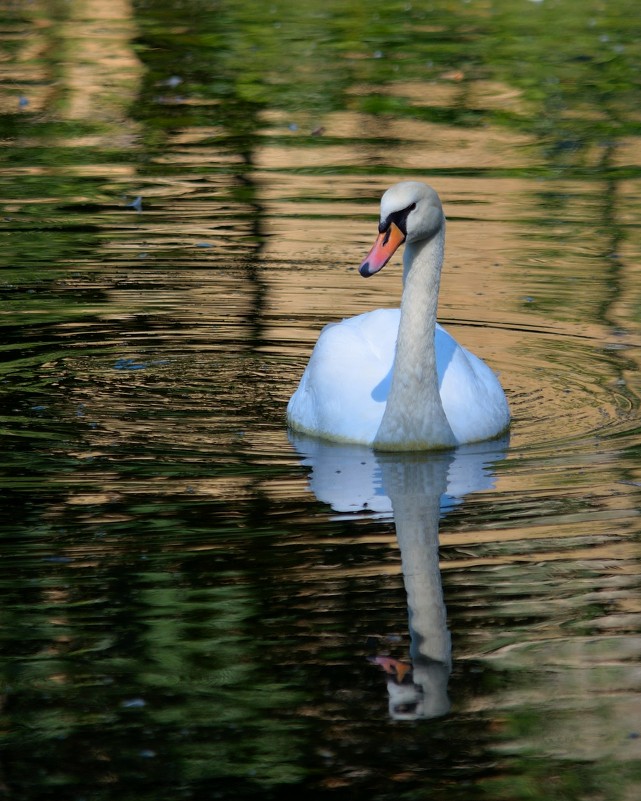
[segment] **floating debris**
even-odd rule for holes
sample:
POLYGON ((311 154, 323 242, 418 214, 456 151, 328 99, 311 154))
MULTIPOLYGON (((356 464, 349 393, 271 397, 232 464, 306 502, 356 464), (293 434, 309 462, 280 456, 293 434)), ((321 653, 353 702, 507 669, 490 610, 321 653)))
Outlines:
POLYGON ((147 365, 141 362, 137 362, 133 359, 129 358, 122 358, 117 360, 115 364, 113 369, 120 370, 138 370, 145 369, 147 365))
POLYGON ((146 706, 146 701, 141 698, 131 698, 133 699, 128 699, 122 702, 121 705, 124 708, 142 708, 146 706))
POLYGON ((155 366, 161 366, 169 363, 169 359, 157 359, 147 362, 139 362, 132 358, 121 358, 116 361, 112 369, 121 370, 140 370, 155 366))

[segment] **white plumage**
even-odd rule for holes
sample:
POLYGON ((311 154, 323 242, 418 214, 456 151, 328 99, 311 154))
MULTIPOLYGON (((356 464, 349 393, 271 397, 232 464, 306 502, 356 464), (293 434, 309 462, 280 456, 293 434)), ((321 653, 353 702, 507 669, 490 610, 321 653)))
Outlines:
POLYGON ((404 286, 401 310, 379 309, 326 326, 321 333, 299 385, 287 408, 288 424, 297 431, 330 440, 370 445, 382 450, 423 450, 448 447, 494 438, 506 430, 510 420, 508 404, 497 377, 485 363, 461 346, 435 321, 444 244, 445 220, 438 195, 426 184, 405 181, 390 188, 382 198, 378 240, 361 266, 361 275, 368 276, 381 269, 401 243, 406 242, 404 257, 404 286))

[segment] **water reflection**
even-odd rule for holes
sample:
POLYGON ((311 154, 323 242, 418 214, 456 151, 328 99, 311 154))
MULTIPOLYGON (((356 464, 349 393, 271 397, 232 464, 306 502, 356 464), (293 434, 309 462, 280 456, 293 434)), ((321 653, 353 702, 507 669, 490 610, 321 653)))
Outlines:
POLYGON ((377 453, 365 447, 325 442, 291 434, 291 440, 303 459, 302 464, 312 469, 309 478, 310 488, 317 498, 339 513, 372 513, 393 518, 401 554, 403 576, 407 599, 410 640, 410 664, 379 653, 370 660, 382 667, 386 674, 390 716, 397 720, 429 719, 447 714, 449 710, 448 681, 452 665, 451 643, 439 566, 439 520, 444 513, 462 500, 467 493, 493 487, 492 463, 504 458, 508 443, 507 438, 462 447, 457 450, 427 453, 377 453))
POLYGON ((2 747, 0 789, 14 797, 159 798, 281 798, 291 786, 316 797, 473 799, 638 798, 639 794, 639 565, 641 240, 639 234, 639 16, 632 0, 618 0, 616 14, 595 3, 464 3, 353 3, 234 3, 70 2, 5 4, 0 13, 3 54, 0 99, 3 186, 1 398, 3 429, 2 747), (515 417, 509 459, 501 463, 495 491, 465 496, 492 486, 491 454, 431 456, 428 463, 350 456, 344 448, 301 443, 315 494, 336 511, 318 514, 285 437, 283 411, 323 323, 398 303, 398 271, 392 270, 373 285, 354 278, 383 188, 404 177, 432 180, 446 199, 451 245, 441 293, 440 320, 503 375, 515 417), (410 659, 402 647, 404 593, 410 610, 410 659), (387 702, 394 717, 432 718, 428 725, 389 725, 387 702), (401 585, 390 521, 396 524, 406 588, 401 585), (126 206, 141 195, 142 213, 126 206))

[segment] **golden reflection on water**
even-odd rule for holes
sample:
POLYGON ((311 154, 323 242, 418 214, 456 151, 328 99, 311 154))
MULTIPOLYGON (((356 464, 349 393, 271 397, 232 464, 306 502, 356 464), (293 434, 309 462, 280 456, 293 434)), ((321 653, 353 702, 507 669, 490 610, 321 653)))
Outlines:
MULTIPOLYGON (((178 575, 194 554, 219 556, 240 586, 271 580, 263 603, 281 602, 296 626, 284 657, 289 671, 346 663, 359 622, 348 600, 360 600, 375 632, 386 629, 381 610, 394 603, 395 630, 405 636, 404 602, 395 596, 402 567, 390 517, 335 515, 314 496, 284 426, 284 408, 324 323, 399 302, 401 282, 399 261, 366 283, 355 270, 375 237, 379 195, 400 175, 432 181, 443 198, 449 222, 440 318, 456 337, 499 371, 515 413, 509 452, 496 466, 494 486, 468 496, 441 521, 441 572, 455 636, 454 664, 481 663, 503 677, 488 689, 455 696, 454 720, 485 713, 492 721, 491 758, 534 753, 534 761, 548 758, 625 761, 640 758, 638 656, 638 465, 623 454, 638 447, 639 302, 638 179, 537 179, 541 148, 534 136, 494 124, 468 128, 358 111, 354 107, 326 113, 290 131, 291 114, 271 108, 257 110, 251 158, 224 145, 227 128, 208 119, 172 126, 145 163, 121 163, 101 152, 90 163, 7 166, 5 176, 91 177, 99 180, 98 202, 105 203, 88 258, 59 258, 52 291, 72 298, 74 306, 45 330, 54 348, 32 370, 56 398, 59 418, 78 422, 72 433, 48 432, 58 451, 74 461, 47 479, 58 496, 43 503, 58 555, 72 560, 66 572, 89 576, 135 551, 143 524, 145 557, 157 572, 151 594, 178 575), (181 530, 184 509, 197 510, 200 503, 206 511, 193 529, 181 530), (75 542, 65 532, 75 526, 98 537, 75 542), (126 210, 126 199, 142 195, 142 212, 126 210), (518 729, 527 716, 537 720, 538 731, 518 729), (267 559, 256 534, 272 536, 267 559), (247 578, 255 557, 260 578, 247 578)), ((132 44, 138 33, 129 2, 70 2, 64 24, 44 16, 17 36, 16 78, 29 86, 29 112, 39 118, 100 123, 102 131, 50 139, 61 148, 144 149, 143 124, 132 115, 145 69, 132 44), (54 40, 58 49, 55 77, 45 56, 54 40)), ((526 118, 534 112, 519 89, 454 69, 436 80, 354 85, 348 95, 357 100, 376 91, 423 106, 496 108, 526 118)), ((50 626, 69 626, 79 595, 54 587, 47 591, 50 626)), ((298 706, 301 718, 350 715, 337 695, 298 706)), ((611 163, 626 168, 639 164, 639 142, 628 136, 614 150, 611 163)), ((7 215, 60 202, 42 192, 4 205, 7 215)), ((223 645, 240 630, 249 642, 256 633, 220 615, 223 645)), ((39 655, 64 654, 72 638, 59 632, 39 655)), ((48 308, 28 305, 18 313, 26 330, 48 308)), ((598 167, 606 146, 593 144, 583 156, 585 168, 598 167)), ((39 480, 18 475, 10 486, 38 494, 39 480)), ((160 618, 184 614, 176 601, 153 611, 160 618)), ((0 93, 0 109, 13 113, 16 92, 0 93)), ((51 682, 73 686, 75 677, 60 670, 49 675, 51 682)), ((256 658, 241 637, 242 653, 233 656, 245 667, 256 658)), ((213 101, 195 96, 180 102, 203 109, 213 101)), ((273 626, 267 650, 276 649, 280 631, 273 626)), ((23 148, 41 144, 36 136, 24 133, 23 148)), ((194 676, 180 664, 185 686, 194 676)))

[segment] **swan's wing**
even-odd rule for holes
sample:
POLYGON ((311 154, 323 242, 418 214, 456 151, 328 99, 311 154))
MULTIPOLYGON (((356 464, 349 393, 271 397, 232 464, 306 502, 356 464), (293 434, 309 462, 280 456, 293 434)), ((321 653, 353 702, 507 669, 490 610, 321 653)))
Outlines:
POLYGON ((368 444, 373 442, 383 414, 392 367, 400 314, 399 310, 376 310, 325 327, 319 337, 299 386, 288 404, 288 421, 294 429, 318 436, 340 441, 368 444))
POLYGON ((493 438, 506 430, 510 419, 509 409, 505 395, 496 374, 480 359, 457 343, 441 326, 437 325, 436 334, 437 367, 441 398, 448 421, 456 437, 459 442, 474 442, 493 438))

